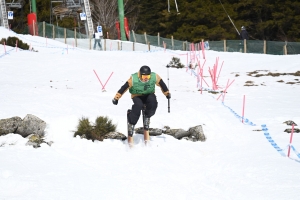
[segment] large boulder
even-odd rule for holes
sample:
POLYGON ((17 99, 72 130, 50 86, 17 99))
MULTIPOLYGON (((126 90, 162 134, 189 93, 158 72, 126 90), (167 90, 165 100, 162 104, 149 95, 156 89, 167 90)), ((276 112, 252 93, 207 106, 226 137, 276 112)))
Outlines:
POLYGON ((27 114, 23 120, 22 120, 17 129, 15 133, 19 134, 24 137, 26 137, 32 134, 36 134, 42 136, 44 136, 44 131, 46 127, 46 122, 35 116, 30 114, 27 114))
POLYGON ((193 127, 189 128, 188 133, 189 131, 190 135, 189 137, 194 141, 202 141, 202 142, 206 140, 206 137, 205 136, 201 125, 200 125, 193 127))
POLYGON ((21 124, 22 120, 20 117, 17 116, 15 117, 4 119, 0 119, 0 136, 3 135, 10 133, 15 133, 19 125, 21 124))

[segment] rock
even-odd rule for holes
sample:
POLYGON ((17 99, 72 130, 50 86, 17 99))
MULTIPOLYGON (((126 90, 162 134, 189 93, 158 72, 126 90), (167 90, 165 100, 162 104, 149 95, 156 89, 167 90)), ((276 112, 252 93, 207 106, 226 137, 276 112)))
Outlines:
POLYGON ((194 140, 199 141, 205 141, 206 139, 205 134, 204 136, 203 130, 201 125, 197 125, 199 126, 191 127, 188 131, 190 134, 190 138, 193 138, 193 142, 194 140))
POLYGON ((36 134, 42 136, 44 136, 44 131, 46 127, 46 122, 35 116, 30 114, 27 114, 23 120, 19 125, 15 133, 22 135, 20 136, 26 137, 32 134, 36 134))
POLYGON ((289 121, 282 122, 290 126, 292 126, 294 123, 294 126, 297 126, 297 124, 291 120, 287 120, 289 121))
POLYGON ((22 120, 20 117, 16 116, 17 117, 14 117, 6 119, 1 119, 0 122, 0 136, 3 135, 10 133, 15 133, 19 125, 21 124, 22 120))
POLYGON ((174 129, 172 129, 168 126, 164 126, 164 128, 162 132, 165 134, 170 135, 174 137, 175 137, 175 131, 171 131, 174 129))
MULTIPOLYGON (((199 126, 192 127, 187 131, 183 129, 172 129, 168 126, 166 126, 162 129, 154 128, 150 128, 149 130, 149 134, 150 136, 154 136, 161 135, 162 133, 175 137, 175 138, 180 140, 183 139, 196 142, 197 141, 206 141, 206 137, 205 136, 201 125, 197 125, 199 126)), ((139 127, 141 128, 136 128, 135 131, 138 134, 143 134, 143 127, 139 127)))
MULTIPOLYGON (((292 133, 292 130, 290 127, 289 129, 285 129, 284 132, 291 133, 292 133)), ((294 132, 293 133, 300 133, 300 129, 296 128, 294 128, 294 132)))
POLYGON ((124 134, 117 132, 111 132, 109 133, 105 135, 104 134, 104 139, 117 139, 126 140, 127 138, 124 134))
POLYGON ((37 134, 32 134, 26 137, 28 139, 28 143, 27 141, 26 145, 33 146, 35 148, 41 147, 40 146, 40 144, 44 142, 41 136, 37 134))
MULTIPOLYGON (((161 135, 163 131, 161 129, 155 128, 149 128, 149 134, 150 136, 154 136, 161 135)), ((140 128, 136 128, 135 131, 137 134, 144 134, 144 130, 143 127, 138 127, 140 128)))
POLYGON ((190 135, 190 133, 189 132, 184 130, 185 129, 171 129, 171 133, 174 132, 174 137, 178 139, 182 139, 184 137, 189 137, 190 135))
POLYGON ((48 142, 45 142, 42 136, 37 134, 32 134, 26 137, 28 139, 28 143, 27 141, 26 145, 33 146, 35 148, 41 147, 39 146, 43 143, 45 143, 50 146, 54 143, 52 141, 48 142))

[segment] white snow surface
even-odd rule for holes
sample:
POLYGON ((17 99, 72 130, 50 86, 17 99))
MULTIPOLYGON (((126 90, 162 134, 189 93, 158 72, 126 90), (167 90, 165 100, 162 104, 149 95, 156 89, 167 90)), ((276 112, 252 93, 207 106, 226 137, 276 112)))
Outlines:
MULTIPOLYGON (((292 143, 296 151, 291 150, 289 158, 287 154, 291 136, 283 130, 292 127, 283 123, 289 119, 300 125, 300 108, 299 104, 300 90, 300 77, 289 75, 275 77, 269 76, 251 77, 246 74, 260 69, 259 74, 274 73, 293 73, 300 70, 300 55, 286 55, 286 56, 205 51, 204 77, 209 87, 203 82, 203 88, 212 88, 208 68, 212 69, 218 57, 220 75, 218 81, 219 91, 225 90, 228 80, 234 81, 228 89, 222 105, 222 97, 218 100, 219 94, 198 91, 197 78, 185 69, 166 68, 172 57, 178 57, 186 65, 186 52, 180 51, 131 52, 127 51, 97 51, 74 48, 67 49, 65 44, 50 39, 45 43, 45 38, 34 36, 17 34, 0 27, 0 38, 16 36, 39 52, 25 51, 0 44, 0 120, 17 116, 23 118, 28 114, 32 114, 47 122, 45 140, 54 142, 51 147, 44 143, 40 148, 25 145, 28 140, 12 133, 0 137, 0 200, 65 199, 178 199, 239 200, 243 199, 280 200, 284 199, 295 200, 300 198, 300 154, 300 133, 294 133, 292 143), (133 105, 128 91, 122 96, 117 106, 112 104, 113 97, 131 74, 137 72, 142 65, 148 65, 152 70, 160 75, 168 86, 172 95, 170 102, 170 113, 168 113, 168 101, 157 86, 156 91, 158 106, 156 113, 151 119, 150 128, 162 128, 167 125, 174 129, 181 128, 186 130, 191 127, 201 125, 207 138, 206 142, 194 142, 176 139, 168 135, 152 136, 150 145, 145 147, 142 135, 134 134, 134 147, 130 149, 127 143, 120 140, 93 141, 73 137, 80 117, 88 117, 92 122, 99 116, 108 116, 117 127, 117 131, 126 134, 126 111, 133 105), (94 69, 104 85, 108 78, 113 73, 105 87, 106 92, 102 92, 102 87, 95 74, 94 69), (243 99, 245 97, 244 113, 248 123, 242 123, 243 99), (256 86, 244 86, 246 81, 253 81, 256 86), (265 125, 268 130, 262 131, 261 125, 265 125), (296 82, 296 84, 285 84, 288 82, 296 82), (276 143, 277 150, 271 143, 276 143)), ((201 66, 204 62, 202 52, 197 52, 200 56, 201 66)), ((141 117, 136 127, 142 127, 141 117)))

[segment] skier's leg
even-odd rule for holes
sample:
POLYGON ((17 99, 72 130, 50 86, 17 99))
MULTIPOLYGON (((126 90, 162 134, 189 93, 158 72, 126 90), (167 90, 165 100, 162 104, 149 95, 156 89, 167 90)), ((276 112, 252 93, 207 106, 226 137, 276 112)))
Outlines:
POLYGON ((144 141, 147 146, 147 142, 148 144, 150 140, 149 132, 149 128, 150 118, 147 118, 146 120, 145 112, 146 108, 146 104, 144 104, 142 112, 143 114, 143 119, 144 135, 144 141))
POLYGON ((102 50, 101 38, 99 43, 100 45, 100 49, 102 50))
POLYGON ((132 110, 128 115, 128 120, 130 124, 134 125, 138 122, 141 112, 142 109, 144 104, 143 103, 142 99, 139 97, 135 97, 132 99, 134 104, 132 106, 132 110))
POLYGON ((130 124, 128 118, 128 116, 131 111, 132 110, 128 109, 127 114, 127 125, 128 137, 128 141, 129 147, 133 147, 133 137, 134 127, 135 125, 130 124))
POLYGON ((143 104, 142 100, 138 97, 135 97, 132 99, 134 103, 132 106, 132 110, 128 110, 127 115, 128 134, 128 143, 131 148, 133 145, 133 136, 134 128, 138 120, 139 119, 143 104))
POLYGON ((145 114, 146 118, 150 118, 151 117, 155 114, 158 104, 156 97, 156 95, 154 94, 149 94, 146 101, 146 107, 145 114))
POLYGON ((149 131, 150 121, 150 117, 151 117, 155 114, 158 104, 155 94, 149 94, 147 98, 145 103, 146 107, 144 113, 144 135, 145 143, 149 142, 150 140, 149 131))
POLYGON ((98 41, 98 45, 101 51, 102 48, 100 42, 100 38, 98 41))
POLYGON ((95 51, 96 47, 96 39, 94 39, 95 41, 94 42, 94 46, 93 48, 95 51))

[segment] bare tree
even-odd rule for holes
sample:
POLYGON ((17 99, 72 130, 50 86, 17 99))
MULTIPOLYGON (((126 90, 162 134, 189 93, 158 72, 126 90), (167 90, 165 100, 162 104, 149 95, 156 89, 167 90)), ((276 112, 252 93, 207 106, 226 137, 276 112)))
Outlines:
MULTIPOLYGON (((117 30, 115 26, 117 20, 118 21, 119 21, 118 8, 118 0, 90 0, 93 5, 94 5, 94 9, 92 13, 93 22, 95 27, 99 24, 103 27, 103 32, 104 34, 108 33, 110 38, 116 38, 117 36, 117 30)), ((124 0, 124 9, 125 17, 127 17, 129 22, 130 29, 132 30, 135 26, 136 21, 138 13, 138 6, 133 3, 138 1, 136 0, 124 0), (127 16, 128 14, 129 18, 127 16)))

